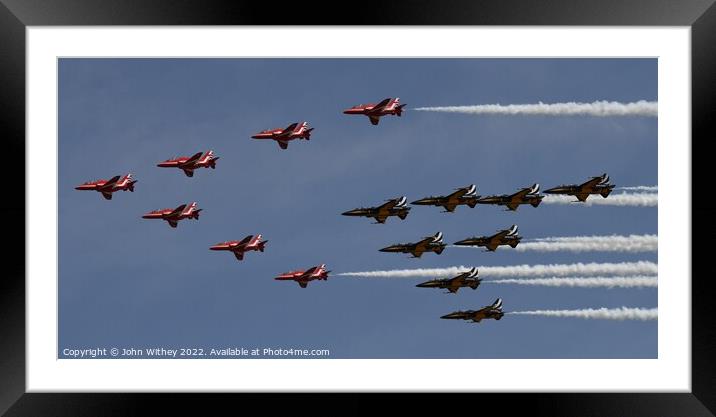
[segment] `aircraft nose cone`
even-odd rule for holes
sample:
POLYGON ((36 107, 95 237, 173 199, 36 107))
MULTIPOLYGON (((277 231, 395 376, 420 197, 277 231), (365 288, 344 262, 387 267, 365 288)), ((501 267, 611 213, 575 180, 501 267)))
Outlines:
POLYGON ((210 250, 221 250, 222 248, 222 246, 220 245, 215 245, 210 247, 210 250))
POLYGON ((417 284, 416 287, 426 288, 430 287, 430 283, 429 282, 425 282, 423 283, 417 284))
POLYGON ((449 313, 451 314, 444 315, 439 318, 443 319, 453 319, 457 318, 456 315, 456 313, 449 313))

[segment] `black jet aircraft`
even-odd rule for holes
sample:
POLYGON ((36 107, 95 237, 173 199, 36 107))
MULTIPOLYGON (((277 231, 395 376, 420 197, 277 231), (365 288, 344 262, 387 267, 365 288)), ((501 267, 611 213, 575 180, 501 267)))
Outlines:
POLYGON ((492 319, 499 320, 504 316, 504 312, 502 310, 502 301, 499 297, 492 305, 484 307, 478 310, 457 311, 440 317, 443 319, 455 319, 470 320, 473 322, 478 323, 484 319, 492 319))
POLYGON ((458 205, 467 205, 472 208, 474 208, 480 196, 476 195, 476 186, 473 184, 467 187, 457 188, 455 192, 445 196, 431 196, 412 202, 413 205, 429 205, 442 207, 446 210, 443 212, 453 212, 458 205))
POLYGON ((478 272, 477 268, 473 268, 470 270, 462 273, 455 277, 448 279, 440 279, 432 280, 416 285, 417 287, 428 288, 436 288, 447 289, 449 293, 456 293, 461 287, 469 287, 475 290, 480 285, 481 281, 478 277, 478 272))
POLYGON ((578 200, 578 202, 585 202, 590 194, 600 194, 603 198, 607 198, 615 187, 613 184, 609 184, 609 177, 605 172, 602 176, 594 177, 587 181, 581 184, 562 185, 543 191, 548 194, 561 194, 575 196, 578 200))
POLYGON ((489 236, 474 237, 462 240, 454 243, 455 245, 466 246, 475 246, 486 247, 488 251, 495 251, 499 245, 508 245, 514 248, 516 247, 522 238, 517 235, 518 228, 516 225, 512 225, 509 229, 501 230, 496 234, 489 236))
POLYGON ((420 258, 424 252, 433 252, 437 254, 441 254, 446 246, 442 241, 442 233, 438 232, 436 235, 423 238, 421 241, 413 243, 397 244, 389 246, 379 250, 383 252, 410 253, 416 258, 420 258))
POLYGON ((489 204, 506 206, 508 210, 516 211, 520 204, 530 204, 534 207, 538 207, 544 197, 545 196, 539 195, 539 184, 535 183, 530 187, 524 188, 514 194, 508 195, 507 194, 484 197, 477 200, 477 204, 489 204))
POLYGON ((410 207, 406 206, 407 199, 403 195, 403 197, 387 200, 387 202, 377 207, 358 208, 342 213, 342 215, 349 216, 359 216, 373 218, 377 221, 375 222, 381 224, 385 223, 386 219, 391 216, 396 216, 403 220, 406 218, 409 213, 410 207))

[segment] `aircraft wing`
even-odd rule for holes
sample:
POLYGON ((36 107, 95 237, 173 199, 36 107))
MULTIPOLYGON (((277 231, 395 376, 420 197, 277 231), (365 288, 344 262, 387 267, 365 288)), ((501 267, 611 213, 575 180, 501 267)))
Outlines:
POLYGON ((387 216, 379 215, 375 217, 376 222, 381 223, 385 223, 387 216))
POLYGON ((374 125, 378 125, 380 120, 381 119, 377 116, 369 116, 370 122, 374 125))
POLYGON ((509 229, 507 230, 502 230, 495 234, 491 236, 490 237, 490 241, 502 240, 503 238, 509 234, 510 234, 510 230, 509 229))
POLYGON ((531 186, 530 188, 525 188, 509 196, 509 199, 514 202, 523 200, 527 194, 529 194, 532 190, 531 186))
POLYGON ((451 283, 459 282, 463 280, 470 275, 470 272, 464 272, 455 277, 450 280, 451 283))
POLYGON ((110 189, 120 180, 121 176, 118 175, 118 176, 113 177, 100 187, 97 187, 101 190, 106 189, 110 189))
POLYGON ((578 201, 582 202, 586 201, 590 194, 587 192, 580 192, 574 195, 577 197, 578 201))
POLYGON ((492 241, 486 245, 486 248, 490 251, 495 251, 499 245, 495 242, 492 241))
POLYGON ((417 244, 411 251, 411 253, 414 257, 419 258, 420 258, 423 253, 425 252, 426 246, 424 245, 417 244))
POLYGON ((186 206, 186 204, 183 204, 181 205, 165 216, 168 217, 175 217, 179 215, 185 210, 186 206))
POLYGON ((244 245, 248 243, 253 239, 253 235, 250 235, 246 237, 239 242, 239 245, 244 245))
POLYGON ((243 260, 244 256, 244 253, 239 251, 234 251, 236 252, 233 252, 235 256, 239 261, 243 260))
POLYGON ((422 240, 414 244, 413 248, 412 248, 411 252, 415 257, 419 257, 425 252, 427 248, 430 243, 434 242, 434 237, 427 237, 422 240))
POLYGON ((447 212, 452 212, 456 209, 457 205, 458 204, 452 203, 448 203, 443 206, 447 212))
POLYGON ((489 307, 485 307, 477 311, 473 317, 473 321, 475 322, 479 322, 486 317, 487 313, 487 311, 489 307))
POLYGON ((583 191, 588 191, 592 190, 595 186, 601 182, 603 178, 601 177, 596 177, 580 185, 579 186, 580 190, 583 191))
POLYGON ((390 102, 391 100, 390 98, 386 98, 379 103, 374 106, 368 113, 375 113, 379 112, 385 108, 390 102))
POLYGON ((298 123, 293 123, 286 128, 279 134, 275 136, 282 137, 287 137, 291 135, 296 129, 298 125, 298 123))
POLYGON ((462 188, 458 189, 452 193, 447 196, 448 199, 455 199, 459 198, 463 196, 468 193, 468 188, 466 187, 464 188, 462 188))
POLYGON ((286 149, 288 148, 288 142, 287 142, 283 140, 277 140, 278 145, 279 143, 280 148, 285 150, 286 149))
POLYGON ((299 280, 302 279, 309 278, 315 273, 318 268, 319 267, 312 267, 307 270, 298 278, 299 280))
POLYGON ((400 204, 402 202, 404 202, 404 198, 400 197, 402 198, 395 198, 388 201, 376 208, 380 211, 381 210, 389 210, 400 204))
POLYGON ((195 154, 182 164, 182 166, 192 165, 196 162, 202 157, 203 153, 204 152, 199 152, 195 154))

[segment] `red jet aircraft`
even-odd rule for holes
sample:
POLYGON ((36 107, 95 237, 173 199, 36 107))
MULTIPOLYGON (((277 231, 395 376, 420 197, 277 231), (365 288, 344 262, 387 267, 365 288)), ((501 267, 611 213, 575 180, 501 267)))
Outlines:
POLYGON ((199 212, 203 209, 196 209, 197 202, 194 202, 189 205, 183 204, 174 209, 169 208, 152 211, 142 216, 142 218, 149 219, 157 219, 166 220, 172 228, 176 228, 178 224, 178 221, 185 219, 199 219, 199 212))
POLYGON ((230 241, 219 243, 210 247, 211 250, 222 251, 231 251, 239 261, 243 260, 245 251, 257 251, 264 252, 265 245, 268 241, 261 241, 262 235, 259 234, 255 236, 250 235, 239 241, 230 241))
POLYGON ((328 274, 331 271, 327 271, 325 263, 319 266, 315 266, 305 271, 301 270, 292 271, 284 273, 275 278, 277 280, 292 280, 298 282, 301 288, 306 288, 309 282, 315 280, 327 280, 328 274))
POLYGON ((380 117, 387 115, 396 115, 400 117, 402 114, 403 108, 405 104, 399 105, 399 98, 387 98, 379 103, 363 104, 351 107, 343 112, 345 114, 355 114, 368 116, 373 125, 378 125, 380 117))
POLYGON ((167 160, 158 164, 157 167, 174 167, 182 169, 187 177, 193 177, 194 169, 201 168, 210 168, 215 169, 217 161, 220 157, 215 157, 213 151, 209 150, 207 153, 199 152, 190 157, 182 156, 167 160))
POLYGON ((306 121, 299 123, 293 123, 287 127, 282 129, 280 128, 266 130, 262 131, 255 135, 251 136, 254 139, 271 139, 277 141, 277 142, 281 149, 287 149, 289 140, 300 139, 310 140, 310 135, 314 128, 309 128, 306 121))
POLYGON ((99 180, 87 182, 74 188, 77 190, 91 190, 100 192, 106 200, 112 200, 112 193, 120 190, 134 192, 134 185, 137 181, 132 179, 132 174, 130 173, 124 176, 116 176, 108 180, 99 180))

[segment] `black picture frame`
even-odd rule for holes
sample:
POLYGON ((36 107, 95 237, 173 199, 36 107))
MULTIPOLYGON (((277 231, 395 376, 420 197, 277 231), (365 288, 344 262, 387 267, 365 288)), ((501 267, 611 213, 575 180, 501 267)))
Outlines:
MULTIPOLYGON (((449 1, 393 0, 354 7, 339 7, 321 2, 284 2, 279 3, 239 1, 77 0, 0 0, 0 115, 4 155, 25 155, 25 30, 27 26, 123 25, 292 25, 298 22, 307 25, 567 25, 690 26, 692 34, 692 190, 708 189, 711 177, 709 154, 701 145, 702 152, 694 152, 698 145, 712 140, 708 123, 716 106, 716 8, 713 0, 553 0, 546 2, 523 0, 455 0, 449 1)), ((6 233, 3 253, 5 272, 0 279, 0 414, 11 416, 84 416, 144 414, 149 405, 162 407, 166 414, 172 409, 188 410, 192 405, 209 403, 218 410, 222 406, 234 415, 236 398, 232 395, 180 394, 25 394, 25 227, 17 219, 25 219, 25 191, 17 185, 19 177, 25 179, 24 158, 7 158, 3 164, 3 171, 11 174, 0 211, 6 233)), ((710 286, 711 274, 695 274, 704 263, 694 255, 709 250, 708 236, 715 231, 716 203, 701 197, 691 201, 692 221, 699 223, 700 233, 692 235, 692 387, 691 393, 639 393, 469 394, 482 411, 499 407, 501 414, 519 412, 557 416, 625 415, 632 416, 711 416, 716 407, 716 327, 712 322, 716 308, 710 286)), ((265 410, 279 405, 315 407, 321 404, 307 398, 268 402, 261 396, 257 399, 265 410)), ((434 403, 432 396, 419 396, 415 405, 434 403)), ((363 409, 355 398, 342 406, 363 409)))

